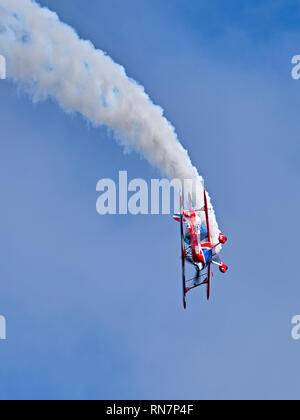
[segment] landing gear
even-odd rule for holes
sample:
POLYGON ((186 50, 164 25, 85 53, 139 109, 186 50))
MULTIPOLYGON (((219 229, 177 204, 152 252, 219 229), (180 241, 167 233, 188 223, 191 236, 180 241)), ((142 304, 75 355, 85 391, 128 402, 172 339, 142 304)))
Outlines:
POLYGON ((228 268, 229 267, 224 264, 226 263, 221 262, 219 268, 220 272, 224 274, 227 272, 228 268))
POLYGON ((221 233, 220 232, 219 239, 220 244, 225 244, 227 241, 227 237, 221 233))
POLYGON ((213 260, 212 263, 215 265, 219 266, 219 268, 220 272, 224 274, 228 271, 228 267, 225 263, 221 261, 222 262, 218 262, 213 260))

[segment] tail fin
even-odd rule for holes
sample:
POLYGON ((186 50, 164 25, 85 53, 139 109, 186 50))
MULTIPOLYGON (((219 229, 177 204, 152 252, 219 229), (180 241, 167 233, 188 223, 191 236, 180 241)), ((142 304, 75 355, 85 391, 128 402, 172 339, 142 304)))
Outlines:
POLYGON ((179 214, 175 214, 174 213, 173 218, 175 221, 180 222, 181 220, 181 218, 179 214))

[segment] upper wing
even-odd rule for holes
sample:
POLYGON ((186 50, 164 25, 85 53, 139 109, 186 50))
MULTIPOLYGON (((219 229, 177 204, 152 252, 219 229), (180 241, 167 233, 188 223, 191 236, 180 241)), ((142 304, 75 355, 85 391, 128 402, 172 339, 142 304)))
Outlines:
POLYGON ((209 213, 208 206, 207 195, 205 189, 204 190, 204 203, 206 219, 207 231, 208 240, 211 244, 211 235, 210 228, 209 213))
POLYGON ((182 277, 183 297, 183 303, 185 309, 186 307, 186 286, 185 267, 185 251, 184 234, 183 215, 183 199, 181 194, 180 199, 180 219, 181 239, 181 248, 182 256, 181 254, 182 264, 182 277))

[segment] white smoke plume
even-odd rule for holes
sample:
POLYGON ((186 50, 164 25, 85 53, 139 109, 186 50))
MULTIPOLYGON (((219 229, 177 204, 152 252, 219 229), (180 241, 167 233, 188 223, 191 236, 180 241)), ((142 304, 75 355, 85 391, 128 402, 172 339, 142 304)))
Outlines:
MULTIPOLYGON (((192 164, 187 152, 179 142, 173 126, 165 118, 161 107, 154 105, 142 87, 127 76, 124 68, 116 63, 102 51, 95 49, 91 42, 80 39, 74 29, 60 21, 57 15, 48 9, 40 6, 33 0, 0 0, 0 53, 7 58, 7 76, 20 84, 32 95, 34 101, 44 100, 48 97, 53 97, 66 112, 78 112, 96 126, 105 125, 111 127, 117 140, 124 145, 133 147, 170 179, 177 178, 182 180, 191 179, 198 185, 198 192, 203 191, 203 179, 199 175, 197 170, 192 164)), ((217 243, 219 231, 214 212, 211 209, 210 218, 213 242, 217 243)), ((200 202, 196 205, 204 205, 200 202)))

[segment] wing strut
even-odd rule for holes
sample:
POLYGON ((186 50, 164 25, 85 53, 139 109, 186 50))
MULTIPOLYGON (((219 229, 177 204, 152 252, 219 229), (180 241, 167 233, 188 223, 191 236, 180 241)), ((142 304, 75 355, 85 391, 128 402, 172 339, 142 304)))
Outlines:
POLYGON ((211 299, 210 298, 211 282, 211 262, 208 267, 208 271, 207 284, 207 300, 211 299))

